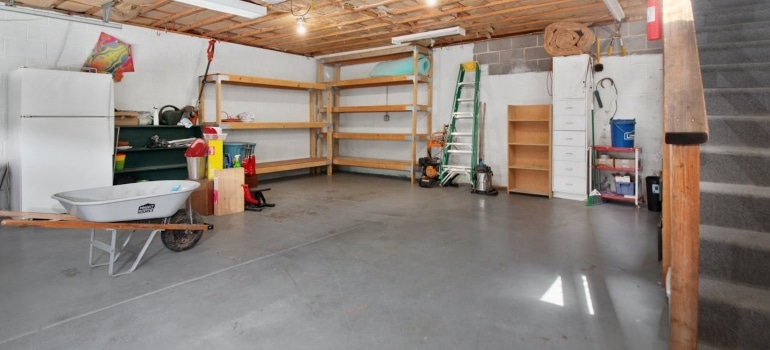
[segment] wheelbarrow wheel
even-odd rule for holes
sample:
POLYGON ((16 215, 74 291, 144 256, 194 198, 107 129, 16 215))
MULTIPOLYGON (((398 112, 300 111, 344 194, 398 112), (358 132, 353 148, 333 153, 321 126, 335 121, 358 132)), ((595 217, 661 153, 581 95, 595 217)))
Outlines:
MULTIPOLYGON (((166 230, 161 232, 161 239, 164 245, 169 249, 176 252, 184 251, 193 248, 198 242, 202 238, 203 230, 166 230)), ((188 215, 186 210, 180 210, 170 218, 169 223, 174 224, 186 224, 190 223, 188 215)), ((204 222, 202 216, 193 210, 193 224, 203 224, 204 222)))

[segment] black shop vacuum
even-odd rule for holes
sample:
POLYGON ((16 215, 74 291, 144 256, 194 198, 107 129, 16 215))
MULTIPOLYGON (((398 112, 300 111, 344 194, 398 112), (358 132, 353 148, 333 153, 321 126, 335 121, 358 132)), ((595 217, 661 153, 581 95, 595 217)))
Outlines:
POLYGON ((480 160, 479 164, 474 168, 476 186, 471 192, 477 194, 492 195, 497 195, 498 191, 492 187, 492 177, 493 173, 490 167, 485 164, 480 160))

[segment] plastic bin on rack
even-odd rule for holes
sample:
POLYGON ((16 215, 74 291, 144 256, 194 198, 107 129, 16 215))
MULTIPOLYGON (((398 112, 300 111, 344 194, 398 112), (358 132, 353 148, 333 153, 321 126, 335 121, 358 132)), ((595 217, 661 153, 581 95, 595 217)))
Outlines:
POLYGON ((616 185, 616 193, 619 195, 629 195, 631 196, 635 195, 635 188, 634 190, 635 184, 632 182, 626 183, 620 182, 616 182, 615 187, 616 185))

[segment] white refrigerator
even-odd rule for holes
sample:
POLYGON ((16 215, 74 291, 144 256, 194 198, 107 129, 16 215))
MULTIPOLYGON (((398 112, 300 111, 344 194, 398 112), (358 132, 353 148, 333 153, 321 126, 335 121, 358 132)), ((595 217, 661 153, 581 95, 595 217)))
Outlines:
POLYGON ((26 68, 20 68, 10 73, 8 80, 8 130, 7 157, 9 162, 11 210, 31 212, 65 212, 64 208, 50 196, 58 192, 112 185, 114 142, 114 110, 112 77, 108 74, 26 68))

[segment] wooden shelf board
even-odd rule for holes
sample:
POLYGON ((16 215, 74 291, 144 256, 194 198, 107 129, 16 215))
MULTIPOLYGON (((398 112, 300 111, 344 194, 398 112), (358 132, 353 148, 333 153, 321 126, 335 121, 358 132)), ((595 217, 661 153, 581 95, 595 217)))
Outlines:
POLYGON ((517 188, 513 187, 515 188, 508 188, 508 192, 511 193, 518 193, 536 195, 540 195, 550 197, 551 195, 551 191, 549 190, 540 190, 529 188, 517 188))
POLYGON ((550 171, 549 167, 538 166, 532 165, 522 165, 514 164, 509 166, 509 169, 521 169, 526 170, 545 171, 550 171))
POLYGON ((390 76, 366 78, 344 80, 333 82, 326 82, 326 85, 331 87, 352 88, 360 88, 399 85, 404 85, 413 84, 415 80, 419 83, 425 83, 430 82, 430 78, 422 75, 398 75, 396 76, 390 76))
POLYGON ((550 120, 546 119, 511 119, 513 120, 509 120, 509 122, 521 122, 532 123, 534 122, 539 123, 543 123, 547 124, 550 123, 550 120))
POLYGON ((322 122, 236 122, 232 123, 223 123, 219 124, 222 129, 291 129, 324 128, 326 125, 322 122))
POLYGON ((147 171, 164 170, 173 169, 186 168, 187 166, 185 162, 180 164, 173 164, 154 166, 150 166, 130 168, 125 168, 122 170, 115 170, 114 173, 119 174, 131 173, 147 171))
POLYGON ((367 158, 347 157, 333 157, 333 164, 336 165, 351 166, 371 168, 412 171, 412 165, 409 161, 405 161, 382 159, 367 158))
POLYGON ((274 88, 300 90, 325 90, 326 86, 325 84, 275 79, 256 77, 220 73, 213 73, 215 74, 210 74, 205 77, 207 83, 215 83, 219 79, 222 84, 248 86, 253 87, 274 88))
POLYGON ((255 169, 256 174, 263 174, 283 171, 294 170, 316 167, 325 166, 329 164, 326 158, 301 158, 299 159, 294 159, 277 161, 263 162, 257 162, 255 169))
MULTIPOLYGON (((337 113, 355 113, 378 112, 411 112, 414 106, 418 112, 423 112, 428 110, 428 107, 425 105, 378 105, 376 106, 350 106, 332 107, 332 112, 337 113)), ((320 108, 321 112, 326 112, 327 108, 325 107, 320 108)))
MULTIPOLYGON (((337 132, 333 134, 333 139, 345 139, 368 140, 375 140, 398 141, 411 141, 412 135, 408 133, 365 133, 343 132, 337 132)), ((415 136, 416 140, 421 141, 427 140, 428 135, 424 134, 416 134, 415 136)))
POLYGON ((512 146, 537 146, 548 147, 551 145, 548 143, 526 142, 510 142, 509 145, 512 146))

